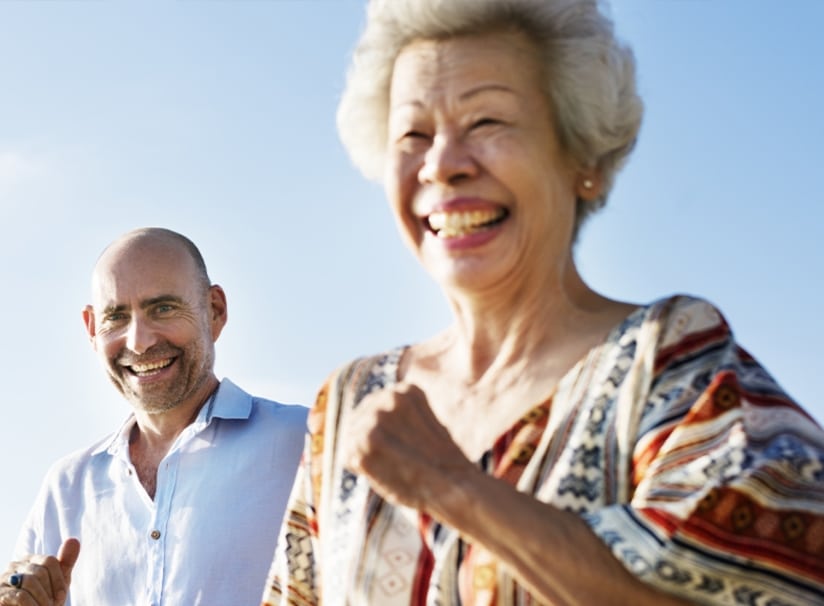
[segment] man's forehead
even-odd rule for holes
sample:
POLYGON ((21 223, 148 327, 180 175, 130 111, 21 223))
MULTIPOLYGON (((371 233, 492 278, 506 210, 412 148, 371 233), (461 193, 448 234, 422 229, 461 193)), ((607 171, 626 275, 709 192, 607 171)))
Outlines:
POLYGON ((164 242, 142 243, 136 245, 115 247, 107 251, 101 257, 95 267, 92 278, 93 294, 101 293, 130 292, 139 292, 166 291, 172 292, 187 289, 189 284, 196 281, 197 273, 193 262, 188 254, 178 246, 164 242))
POLYGON ((95 308, 114 307, 142 307, 162 299, 167 300, 190 301, 195 296, 196 281, 190 272, 176 270, 172 267, 151 266, 140 268, 119 268, 115 266, 97 271, 92 281, 92 302, 95 308))
POLYGON ((179 241, 163 236, 152 236, 129 237, 110 246, 100 257, 93 272, 91 294, 93 307, 99 311, 105 309, 127 309, 144 308, 160 300, 175 301, 196 307, 202 294, 202 281, 196 264, 190 253, 179 241))
POLYGON ((92 304, 97 309, 118 309, 145 308, 163 302, 191 303, 190 293, 183 292, 180 288, 168 289, 159 288, 141 291, 133 289, 122 290, 101 288, 93 290, 93 297, 92 304))
POLYGON ((123 238, 112 243, 100 256, 95 268, 96 272, 116 271, 122 273, 138 271, 144 268, 154 266, 177 266, 182 271, 195 271, 193 256, 187 247, 179 240, 164 234, 145 234, 143 235, 128 235, 123 238))

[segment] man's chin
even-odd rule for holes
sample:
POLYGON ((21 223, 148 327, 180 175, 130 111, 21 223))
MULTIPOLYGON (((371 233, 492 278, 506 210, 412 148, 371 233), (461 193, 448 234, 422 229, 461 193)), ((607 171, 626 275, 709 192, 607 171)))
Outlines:
POLYGON ((137 390, 132 388, 128 388, 123 392, 126 398, 135 409, 150 413, 161 413, 173 408, 177 405, 177 399, 172 397, 164 390, 142 389, 137 390))
POLYGON ((177 404, 176 402, 169 403, 168 399, 160 402, 141 400, 132 400, 131 402, 133 407, 149 414, 160 414, 174 408, 177 404))

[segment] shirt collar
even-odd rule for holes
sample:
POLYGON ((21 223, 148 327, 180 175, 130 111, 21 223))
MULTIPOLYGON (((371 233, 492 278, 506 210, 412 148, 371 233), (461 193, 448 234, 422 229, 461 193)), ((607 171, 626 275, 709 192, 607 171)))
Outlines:
POLYGON ((208 423, 212 418, 231 419, 248 419, 252 411, 252 397, 234 384, 228 379, 224 378, 218 387, 217 392, 210 405, 203 408, 198 416, 198 420, 202 417, 208 423))
MULTIPOLYGON (((238 387, 228 379, 224 377, 216 390, 199 412, 197 417, 186 431, 190 433, 198 433, 210 424, 213 419, 248 419, 252 411, 252 400, 251 396, 238 387)), ((130 433, 136 421, 133 412, 121 425, 119 429, 113 433, 109 439, 104 439, 98 447, 92 452, 92 456, 106 452, 114 457, 121 453, 128 453, 128 448, 130 433)))

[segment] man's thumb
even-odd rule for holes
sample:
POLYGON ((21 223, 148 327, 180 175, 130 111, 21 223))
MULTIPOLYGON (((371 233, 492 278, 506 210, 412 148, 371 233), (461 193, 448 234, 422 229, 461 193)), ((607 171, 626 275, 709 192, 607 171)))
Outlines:
POLYGON ((67 581, 70 579, 71 572, 77 560, 80 549, 80 542, 75 538, 68 538, 61 546, 58 552, 57 557, 60 563, 63 574, 67 581))

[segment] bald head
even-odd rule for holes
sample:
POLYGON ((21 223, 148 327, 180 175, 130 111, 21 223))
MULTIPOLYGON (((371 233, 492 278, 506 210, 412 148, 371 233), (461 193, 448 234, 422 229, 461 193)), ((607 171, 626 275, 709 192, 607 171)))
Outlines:
POLYGON ((172 256, 178 255, 182 252, 186 254, 192 263, 192 268, 196 275, 194 276, 204 290, 208 289, 211 283, 205 262, 197 246, 187 237, 170 229, 155 227, 145 227, 132 230, 119 237, 106 247, 99 257, 94 269, 92 281, 94 289, 100 273, 106 269, 113 259, 150 253, 157 253, 172 256))
POLYGON ((214 345, 227 319, 226 297, 221 287, 210 282, 202 256, 191 240, 171 230, 159 228, 143 228, 128 232, 111 243, 98 258, 92 277, 92 303, 83 310, 84 323, 93 346, 100 355, 114 384, 138 409, 157 415, 183 405, 188 410, 195 410, 217 383, 214 373, 214 345))

